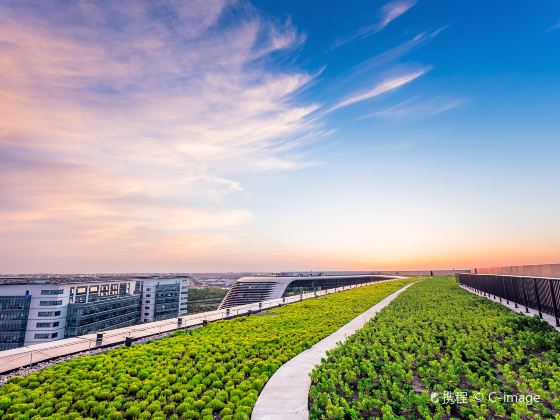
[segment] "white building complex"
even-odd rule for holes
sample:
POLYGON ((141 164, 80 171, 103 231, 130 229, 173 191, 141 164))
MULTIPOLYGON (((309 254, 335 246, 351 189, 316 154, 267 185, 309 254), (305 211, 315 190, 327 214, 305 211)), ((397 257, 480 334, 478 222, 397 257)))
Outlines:
POLYGON ((255 303, 267 300, 280 298, 293 295, 340 287, 384 280, 395 278, 395 276, 385 275, 363 274, 350 274, 346 275, 318 275, 266 276, 244 277, 237 280, 227 294, 220 305, 219 309, 229 308, 240 305, 255 303))
POLYGON ((100 275, 96 276, 0 276, 0 351, 23 346, 69 337, 186 315, 187 309, 189 277, 184 275, 100 275))

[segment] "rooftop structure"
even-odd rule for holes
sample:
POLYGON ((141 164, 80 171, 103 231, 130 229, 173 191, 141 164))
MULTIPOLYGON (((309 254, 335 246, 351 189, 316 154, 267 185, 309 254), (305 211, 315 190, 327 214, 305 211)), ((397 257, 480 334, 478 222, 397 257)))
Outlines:
POLYGON ((241 278, 236 281, 220 305, 219 309, 229 308, 235 306, 253 303, 304 293, 369 282, 385 280, 394 278, 395 276, 365 274, 337 275, 319 275, 280 276, 276 275, 267 276, 245 277, 241 278))
POLYGON ((0 275, 0 285, 30 285, 34 284, 38 285, 45 284, 63 284, 92 283, 99 283, 118 280, 125 280, 170 279, 182 277, 191 277, 184 274, 167 273, 165 274, 156 274, 151 273, 147 274, 59 274, 29 274, 7 275, 0 275))

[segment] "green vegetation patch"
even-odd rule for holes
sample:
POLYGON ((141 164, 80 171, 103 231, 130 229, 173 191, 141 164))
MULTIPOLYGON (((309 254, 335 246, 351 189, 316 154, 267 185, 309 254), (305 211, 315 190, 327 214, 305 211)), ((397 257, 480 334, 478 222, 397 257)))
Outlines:
POLYGON ((510 311, 502 306, 462 290, 453 278, 438 278, 423 281, 409 288, 341 346, 329 353, 326 361, 313 371, 310 393, 310 417, 314 419, 323 418, 346 418, 350 419, 373 418, 510 418, 515 419, 560 418, 560 335, 548 323, 510 311))
POLYGON ((188 311, 188 315, 204 312, 216 310, 227 293, 229 289, 209 287, 211 288, 196 289, 194 288, 189 288, 188 311))
POLYGON ((407 284, 411 280, 399 280, 364 287, 288 305, 271 311, 277 316, 252 316, 213 323, 199 329, 178 332, 169 337, 146 344, 116 349, 100 355, 81 357, 59 364, 27 377, 11 379, 0 391, 0 419, 19 419, 48 417, 70 419, 83 417, 113 419, 159 418, 212 419, 220 415, 222 419, 248 419, 259 393, 272 374, 285 362, 331 333, 390 294, 407 284))

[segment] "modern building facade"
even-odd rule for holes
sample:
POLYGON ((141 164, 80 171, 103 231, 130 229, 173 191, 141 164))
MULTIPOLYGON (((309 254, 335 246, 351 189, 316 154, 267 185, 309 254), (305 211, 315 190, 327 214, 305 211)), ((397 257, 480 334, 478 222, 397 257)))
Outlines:
POLYGON ((187 315, 188 289, 188 277, 169 276, 165 277, 153 276, 137 279, 136 286, 142 296, 141 322, 149 322, 187 315))
POLYGON ((219 310, 236 306, 260 302, 299 294, 345 286, 390 279, 396 276, 361 274, 353 274, 351 275, 311 275, 289 276, 268 276, 244 277, 237 280, 227 294, 220 305, 219 310))
POLYGON ((25 276, 0 277, 0 351, 53 340, 134 325, 139 323, 171 318, 186 314, 187 308, 189 276, 180 275, 130 275, 104 276, 25 276))

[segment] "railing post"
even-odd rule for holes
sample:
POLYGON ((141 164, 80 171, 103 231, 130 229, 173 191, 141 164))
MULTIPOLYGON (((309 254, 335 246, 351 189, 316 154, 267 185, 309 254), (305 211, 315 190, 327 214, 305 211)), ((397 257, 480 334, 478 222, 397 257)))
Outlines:
POLYGON ((536 278, 533 278, 533 282, 535 294, 536 296, 538 310, 539 316, 539 318, 543 319, 542 314, 540 299, 537 286, 536 278))
MULTIPOLYGON (((499 277, 497 276, 495 276, 495 283, 494 288, 495 296, 498 291, 498 281, 499 277)), ((499 300, 499 302, 502 302, 502 297, 500 296, 498 296, 499 300)), ((503 281, 503 278, 502 279, 503 281)))
POLYGON ((528 300, 526 288, 524 279, 521 279, 521 281, 523 293, 525 309, 526 314, 527 313, 529 313, 528 300))
POLYGON ((558 308, 555 291, 554 290, 553 280, 549 278, 549 285, 553 304, 554 316, 555 316, 556 326, 560 326, 559 314, 558 313, 558 308))
POLYGON ((125 340, 125 345, 126 347, 130 347, 132 344, 132 338, 130 337, 126 337, 125 340))
POLYGON ((514 279, 515 278, 511 277, 509 279, 510 288, 513 298, 514 300, 515 298, 514 304, 515 308, 518 308, 517 298, 518 298, 514 292, 515 290, 514 283, 514 279))
POLYGON ((177 321, 177 328, 181 328, 182 326, 183 319, 182 318, 178 318, 177 321))
POLYGON ((96 338, 96 346, 101 346, 103 341, 103 334, 101 333, 97 333, 96 338))

